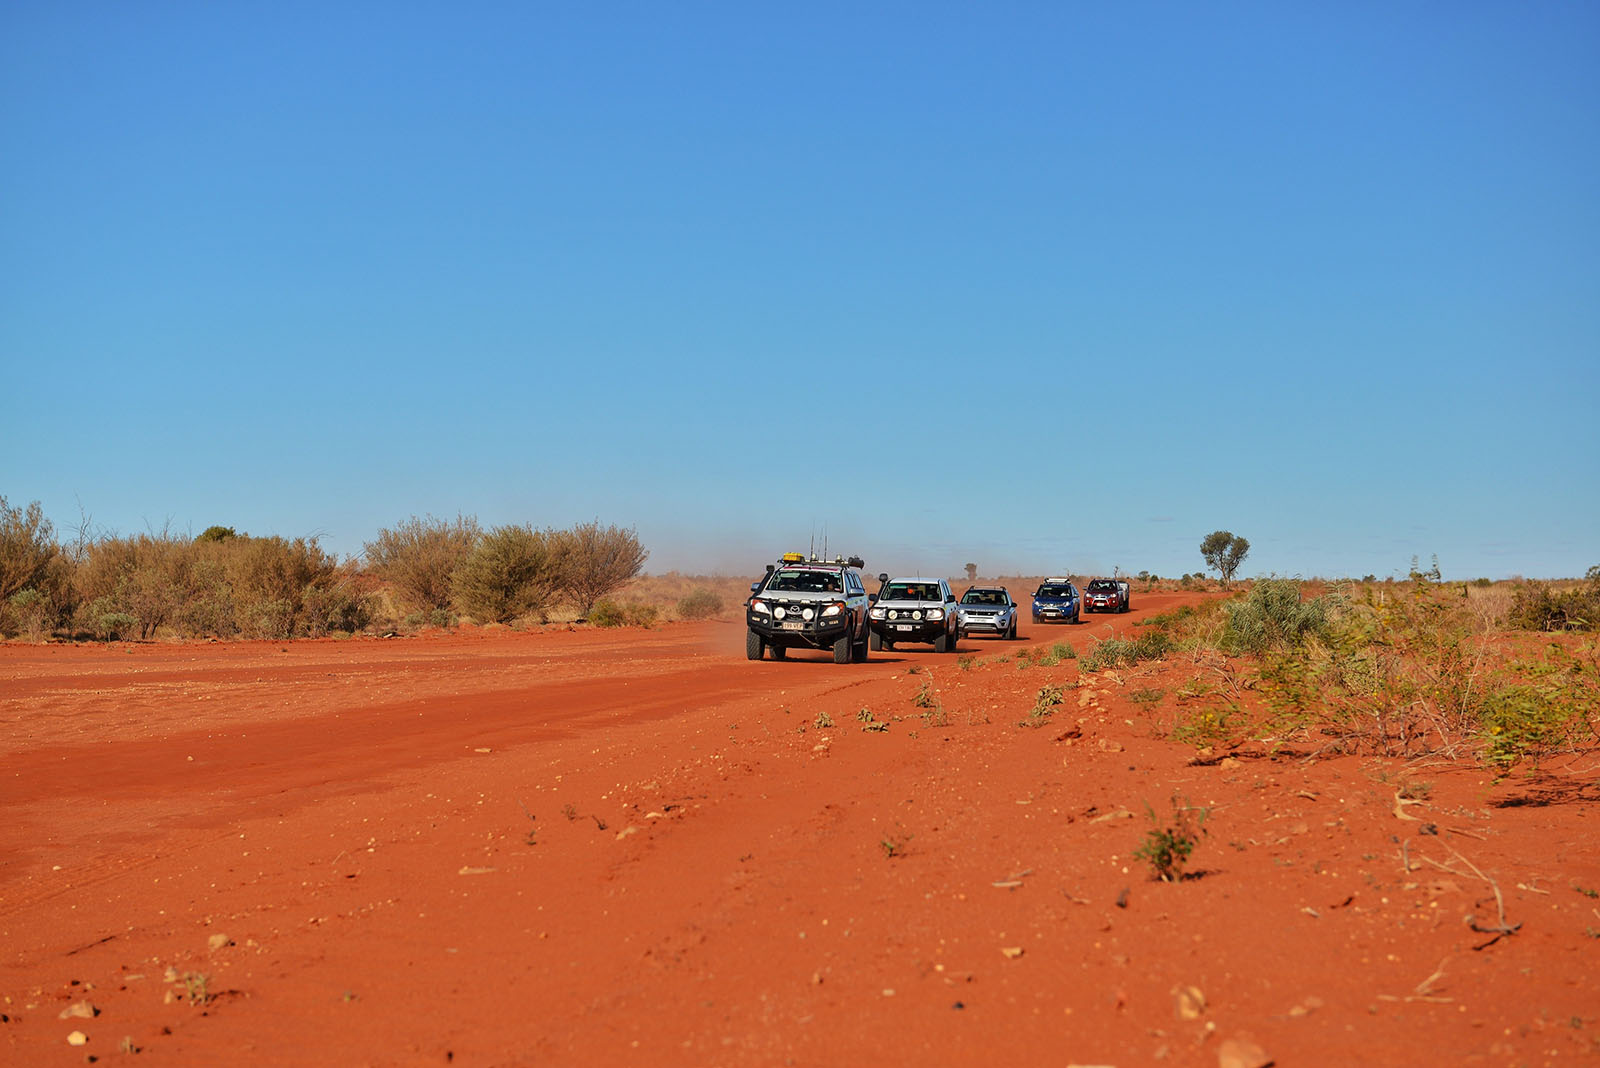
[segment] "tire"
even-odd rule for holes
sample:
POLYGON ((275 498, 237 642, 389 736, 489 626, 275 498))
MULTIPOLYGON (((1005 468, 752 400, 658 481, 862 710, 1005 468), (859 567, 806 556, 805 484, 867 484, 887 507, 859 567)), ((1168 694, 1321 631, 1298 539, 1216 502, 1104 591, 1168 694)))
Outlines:
POLYGON ((870 630, 863 633, 859 642, 855 643, 853 650, 853 658, 856 663, 866 663, 869 657, 870 639, 870 630))
POLYGON ((870 649, 876 651, 884 648, 884 643, 880 634, 874 631, 869 633, 869 645, 870 649))
POLYGON ((881 642, 881 648, 885 651, 893 651, 895 647, 894 642, 889 639, 883 639, 881 642))
POLYGON ((832 648, 833 656, 835 664, 846 664, 851 662, 853 644, 848 634, 841 637, 834 642, 832 648))
POLYGON ((785 659, 787 652, 787 647, 768 644, 768 651, 772 659, 776 661, 780 661, 785 659))
POLYGON ((753 630, 747 631, 746 654, 748 660, 757 661, 762 659, 765 644, 759 635, 753 630))
POLYGON ((1017 622, 1014 618, 1003 640, 1013 641, 1017 640, 1018 633, 1017 626, 1017 622))
POLYGON ((936 638, 933 644, 933 648, 935 653, 943 654, 949 652, 953 647, 948 630, 936 638))
POLYGON ((1081 606, 1075 613, 1072 621, 1074 625, 1082 624, 1082 611, 1081 606))

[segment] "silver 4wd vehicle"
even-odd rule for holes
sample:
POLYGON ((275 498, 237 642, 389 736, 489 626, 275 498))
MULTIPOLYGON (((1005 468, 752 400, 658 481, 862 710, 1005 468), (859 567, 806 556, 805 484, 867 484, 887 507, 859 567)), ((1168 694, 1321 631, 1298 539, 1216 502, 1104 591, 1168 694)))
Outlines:
POLYGON ((831 651, 835 663, 864 662, 868 659, 869 636, 868 617, 869 599, 860 570, 864 563, 859 557, 829 561, 808 559, 797 553, 788 553, 775 565, 768 565, 765 577, 751 585, 752 596, 747 602, 747 659, 759 660, 768 652, 774 660, 783 660, 790 648, 831 651))
POLYGON ((1127 581, 1107 579, 1096 579, 1088 583, 1084 597, 1084 608, 1091 612, 1105 611, 1126 612, 1131 608, 1130 600, 1131 586, 1127 581))
POLYGON ((945 579, 913 577, 890 580, 888 574, 879 574, 882 585, 869 612, 870 642, 873 649, 892 650, 898 642, 932 643, 936 653, 955 652, 959 641, 960 613, 950 586, 945 579))
POLYGON ((1017 636, 1018 607, 1004 586, 973 586, 963 594, 959 603, 962 631, 966 634, 992 634, 1004 640, 1014 640, 1017 636))

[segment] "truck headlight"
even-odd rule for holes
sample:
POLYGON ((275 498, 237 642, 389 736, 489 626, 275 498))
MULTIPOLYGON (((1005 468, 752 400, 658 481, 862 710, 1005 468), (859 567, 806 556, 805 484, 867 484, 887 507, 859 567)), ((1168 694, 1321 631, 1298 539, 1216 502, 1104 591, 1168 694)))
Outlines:
POLYGON ((926 614, 926 618, 931 621, 937 621, 944 619, 944 613, 942 609, 930 609, 926 614))
POLYGON ((838 602, 829 605, 821 614, 825 618, 838 616, 845 608, 844 604, 838 602))
POLYGON ((771 609, 762 601, 757 599, 752 601, 750 606, 752 611, 759 614, 771 614, 771 609))

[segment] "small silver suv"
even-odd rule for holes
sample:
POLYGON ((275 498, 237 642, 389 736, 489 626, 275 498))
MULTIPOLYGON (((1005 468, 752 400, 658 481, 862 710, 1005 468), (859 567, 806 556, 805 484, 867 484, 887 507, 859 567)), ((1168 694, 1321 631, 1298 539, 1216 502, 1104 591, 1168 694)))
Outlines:
POLYGON ((960 631, 960 615, 954 594, 946 580, 939 578, 909 577, 891 580, 887 574, 879 574, 882 585, 868 614, 871 648, 892 650, 897 642, 932 643, 935 652, 956 652, 960 631))

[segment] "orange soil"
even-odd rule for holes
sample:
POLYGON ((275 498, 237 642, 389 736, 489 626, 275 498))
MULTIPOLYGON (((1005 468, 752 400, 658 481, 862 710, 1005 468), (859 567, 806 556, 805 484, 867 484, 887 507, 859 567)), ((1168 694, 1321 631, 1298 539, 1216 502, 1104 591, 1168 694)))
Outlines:
POLYGON ((142 1064, 534 1065, 1215 1064, 1224 1041, 1247 1037, 1287 1064, 1564 1064, 1600 1055, 1600 852, 1593 759, 1501 783, 1476 766, 1254 756, 1206 765, 1168 736, 1195 665, 1176 662, 1117 673, 1082 674, 1076 661, 1018 670, 1017 651, 1066 639, 1078 647, 1201 594, 1139 596, 1129 617, 1089 616, 1081 627, 1028 627, 1021 642, 963 641, 971 665, 915 647, 843 667, 822 656, 748 663, 736 620, 624 631, 467 632, 393 640, 0 647, 0 1061, 21 1066, 123 1061, 124 1039, 142 1064), (1132 855, 1174 792, 1212 810, 1188 880, 1158 884, 1132 855), (1076 684, 1042 730, 1019 727, 1044 684, 1076 684), (927 683, 949 720, 935 726, 912 700, 927 683), (1403 778, 1430 784, 1425 801, 1396 804, 1403 778), (205 1004, 186 1001, 182 975, 205 975, 205 1004), (1488 944, 1498 920, 1496 887, 1516 933, 1488 944), (1168 692, 1154 707, 1127 696, 1154 686, 1168 692), (862 708, 888 730, 863 730, 862 708), (87 1000, 95 1016, 61 1016, 87 1000))

